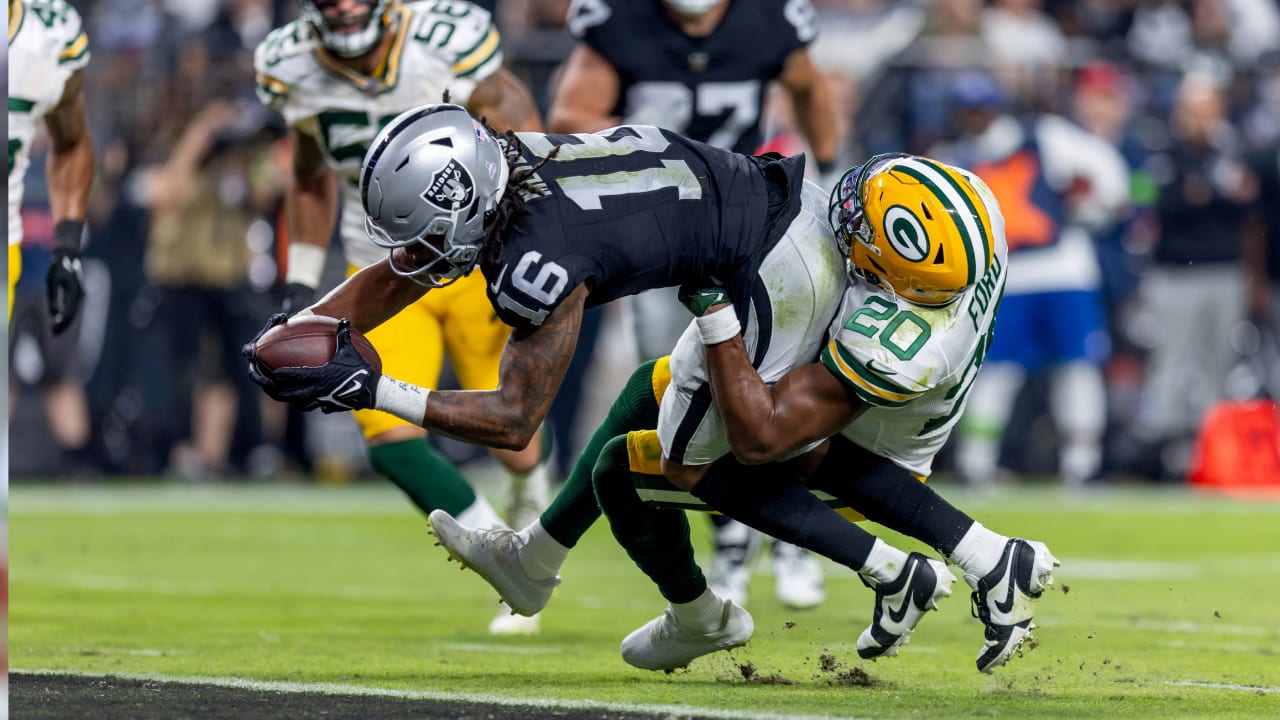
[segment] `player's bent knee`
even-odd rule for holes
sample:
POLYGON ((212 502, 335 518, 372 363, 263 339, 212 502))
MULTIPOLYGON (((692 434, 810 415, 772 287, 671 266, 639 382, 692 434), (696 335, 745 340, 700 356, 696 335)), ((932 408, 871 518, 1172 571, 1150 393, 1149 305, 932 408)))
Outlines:
POLYGON ((663 457, 662 462, 662 470, 668 481, 680 489, 687 491, 692 491, 693 487, 700 481, 705 474, 707 466, 685 466, 663 457))

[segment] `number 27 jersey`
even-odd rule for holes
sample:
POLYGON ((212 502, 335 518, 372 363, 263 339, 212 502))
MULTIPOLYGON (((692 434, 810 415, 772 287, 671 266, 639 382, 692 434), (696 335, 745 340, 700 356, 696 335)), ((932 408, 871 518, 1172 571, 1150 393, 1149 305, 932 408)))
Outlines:
POLYGON ((846 438, 920 476, 930 475, 933 459, 957 423, 992 338, 995 315, 1005 288, 1008 252, 1004 231, 1004 222, 995 199, 981 181, 966 173, 982 198, 991 219, 991 237, 979 230, 980 241, 992 243, 992 262, 979 279, 955 300, 942 308, 912 304, 864 280, 855 279, 846 290, 820 361, 869 407, 841 432, 846 438))
POLYGON ((706 145, 652 126, 621 126, 593 134, 555 135, 520 132, 524 158, 512 172, 538 164, 558 146, 558 152, 531 179, 539 193, 526 193, 528 212, 503 239, 500 254, 486 253, 480 266, 489 284, 489 297, 499 317, 514 328, 529 330, 541 325, 569 291, 583 283, 590 283, 589 308, 648 289, 712 280, 725 285, 734 299, 747 300, 761 261, 799 211, 804 156, 782 159, 746 156, 706 145))

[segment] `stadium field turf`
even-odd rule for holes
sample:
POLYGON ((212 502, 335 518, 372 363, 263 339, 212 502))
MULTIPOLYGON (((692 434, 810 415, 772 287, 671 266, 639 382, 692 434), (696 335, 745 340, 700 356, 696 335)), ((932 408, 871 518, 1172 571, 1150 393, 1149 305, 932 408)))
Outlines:
MULTIPOLYGON (((598 522, 570 558, 537 637, 493 638, 485 631, 497 598, 476 574, 458 571, 427 533, 425 521, 391 486, 371 483, 338 488, 297 485, 12 485, 9 500, 10 611, 9 652, 11 716, 122 718, 500 718, 777 717, 1280 718, 1280 503, 1235 501, 1176 490, 1121 489, 1071 496, 1051 487, 1028 487, 981 498, 944 484, 939 491, 995 530, 1044 540, 1062 561, 1056 584, 1040 603, 1036 646, 987 677, 973 668, 983 631, 970 612, 967 586, 958 580, 954 595, 923 621, 899 658, 860 662, 853 643, 872 613, 872 594, 848 571, 828 564, 828 601, 818 610, 793 612, 778 605, 764 558, 750 588, 757 635, 746 648, 701 659, 673 675, 633 670, 617 655, 620 638, 664 608, 662 599, 598 522)), ((707 547, 707 523, 692 522, 700 551, 707 547)), ((903 548, 920 546, 885 532, 903 548)))

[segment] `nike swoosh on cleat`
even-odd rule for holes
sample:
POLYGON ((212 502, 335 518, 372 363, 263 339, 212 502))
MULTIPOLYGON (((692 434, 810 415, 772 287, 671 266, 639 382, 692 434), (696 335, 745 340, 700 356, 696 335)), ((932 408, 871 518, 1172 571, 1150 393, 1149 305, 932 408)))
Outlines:
POLYGON ((1014 573, 1014 566, 1017 560, 1017 544, 1012 546, 1006 571, 1008 578, 1008 584, 1005 599, 995 601, 995 608, 1002 613, 1008 613, 1013 609, 1014 603, 1014 596, 1016 589, 1016 577, 1014 573))
POLYGON ((904 586, 905 595, 900 607, 896 608, 889 607, 888 614, 892 622, 897 623, 901 622, 907 613, 908 607, 911 602, 911 582, 919 563, 912 563, 910 573, 904 586))

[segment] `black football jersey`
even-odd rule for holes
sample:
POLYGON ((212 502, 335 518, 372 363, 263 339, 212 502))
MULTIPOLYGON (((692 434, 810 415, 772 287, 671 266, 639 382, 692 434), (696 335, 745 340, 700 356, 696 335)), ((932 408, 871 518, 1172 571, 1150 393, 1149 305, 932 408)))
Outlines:
POLYGON ((611 63, 621 81, 618 102, 613 111, 627 122, 657 125, 711 145, 751 154, 761 143, 761 121, 766 85, 780 75, 788 55, 810 43, 816 33, 815 14, 808 0, 732 0, 712 35, 700 38, 689 36, 666 14, 659 0, 574 0, 567 19, 572 34, 611 63))
POLYGON ((649 289, 711 279, 726 285, 743 314, 761 261, 799 211, 804 157, 747 156, 711 147, 651 126, 622 126, 592 134, 561 135, 520 132, 524 146, 523 161, 513 172, 540 162, 556 145, 560 148, 556 157, 541 167, 532 180, 545 195, 527 194, 529 211, 503 239, 500 258, 486 253, 481 265, 491 302, 500 319, 515 328, 529 330, 541 325, 564 297, 579 284, 590 281, 592 288, 587 305, 594 306, 649 289))

